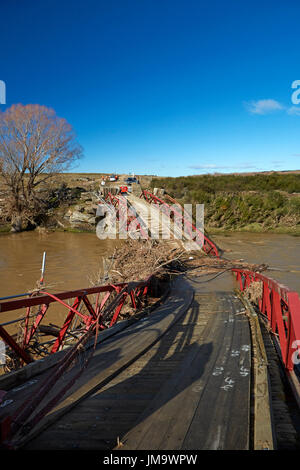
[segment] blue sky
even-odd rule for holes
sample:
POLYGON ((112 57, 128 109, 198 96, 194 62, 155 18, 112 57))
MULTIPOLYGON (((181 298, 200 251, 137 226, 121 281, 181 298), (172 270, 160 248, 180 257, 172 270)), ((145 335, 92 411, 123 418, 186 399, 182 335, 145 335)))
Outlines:
POLYGON ((37 103, 51 107, 74 127, 85 155, 75 170, 85 172, 111 172, 166 175, 172 176, 221 172, 300 169, 300 104, 292 103, 292 83, 300 78, 299 61, 300 29, 300 3, 296 0, 242 0, 105 0, 0 0, 0 79, 6 83, 6 105, 0 105, 2 110, 14 103, 37 103))

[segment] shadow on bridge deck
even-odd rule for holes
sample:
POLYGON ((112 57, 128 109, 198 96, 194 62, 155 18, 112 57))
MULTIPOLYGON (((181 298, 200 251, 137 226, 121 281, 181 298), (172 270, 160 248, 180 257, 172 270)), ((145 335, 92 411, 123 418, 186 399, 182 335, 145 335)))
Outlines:
MULTIPOLYGON (((113 357, 116 361, 113 366, 125 357, 129 349, 142 348, 137 339, 144 334, 144 343, 150 346, 127 367, 106 384, 92 393, 25 445, 25 449, 72 449, 107 450, 115 448, 118 438, 122 443, 119 450, 138 449, 193 449, 249 449, 250 405, 250 337, 248 321, 242 310, 242 303, 230 292, 205 293, 195 290, 192 302, 186 303, 181 314, 158 336, 159 325, 158 317, 164 322, 174 309, 174 299, 184 298, 191 287, 190 283, 177 280, 174 285, 169 301, 149 318, 118 334, 100 348, 92 368, 85 377, 85 389, 95 383, 97 367, 103 364, 102 356, 110 358, 106 374, 111 372, 113 357), (156 339, 153 343, 146 338, 155 332, 156 339), (114 354, 118 350, 118 360, 114 354), (169 310, 171 300, 173 307, 169 310)), ((65 404, 76 398, 78 386, 65 404)))

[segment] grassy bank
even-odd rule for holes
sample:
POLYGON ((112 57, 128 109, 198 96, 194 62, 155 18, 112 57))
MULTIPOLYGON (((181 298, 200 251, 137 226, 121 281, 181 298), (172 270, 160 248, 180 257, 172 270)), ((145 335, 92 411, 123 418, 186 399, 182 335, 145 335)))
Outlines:
POLYGON ((218 233, 226 231, 271 232, 300 235, 300 174, 285 174, 271 173, 273 174, 239 175, 206 175, 172 178, 154 178, 151 183, 152 188, 157 187, 163 188, 174 198, 182 204, 204 204, 205 220, 206 229, 212 233, 218 233))

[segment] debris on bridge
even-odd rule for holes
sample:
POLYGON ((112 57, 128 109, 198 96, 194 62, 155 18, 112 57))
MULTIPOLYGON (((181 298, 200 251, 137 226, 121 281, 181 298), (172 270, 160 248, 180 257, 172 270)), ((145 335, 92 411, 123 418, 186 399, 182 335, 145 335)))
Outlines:
POLYGON ((246 287, 244 291, 244 295, 254 304, 258 304, 259 300, 262 298, 263 294, 263 282, 260 280, 258 280, 253 282, 248 286, 246 287))
POLYGON ((133 240, 129 239, 125 244, 120 247, 116 248, 114 254, 103 261, 103 267, 99 266, 99 272, 92 281, 94 285, 105 282, 110 282, 114 283, 144 279, 151 275, 155 275, 164 279, 166 275, 175 275, 192 270, 195 276, 217 272, 234 268, 240 268, 249 269, 261 272, 268 267, 264 264, 254 264, 238 261, 208 257, 207 255, 199 250, 187 253, 184 249, 176 248, 159 240, 133 240))
POLYGON ((176 270, 183 270, 186 253, 183 249, 176 248, 157 240, 133 240, 129 239, 125 244, 115 250, 114 255, 105 261, 104 274, 103 280, 116 283, 117 282, 131 281, 139 279, 144 279, 153 274, 157 275, 176 270))

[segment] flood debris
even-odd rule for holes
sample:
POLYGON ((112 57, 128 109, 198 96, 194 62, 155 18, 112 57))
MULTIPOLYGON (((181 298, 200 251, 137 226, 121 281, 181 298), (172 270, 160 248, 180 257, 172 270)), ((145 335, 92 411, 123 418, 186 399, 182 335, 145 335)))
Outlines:
POLYGON ((263 282, 259 280, 260 281, 253 281, 250 285, 245 288, 243 292, 245 296, 249 299, 250 302, 254 304, 258 304, 258 301, 262 298, 263 292, 263 282))
MULTIPOLYGON (((234 268, 247 269, 258 272, 265 270, 268 266, 247 263, 242 260, 230 260, 223 258, 215 258, 210 257, 200 250, 196 250, 192 252, 188 252, 182 247, 171 245, 159 240, 155 240, 129 239, 122 245, 115 249, 113 255, 103 260, 103 265, 99 266, 99 271, 95 274, 91 280, 91 285, 112 284, 141 280, 152 276, 151 287, 151 296, 147 298, 147 307, 157 301, 166 291, 170 282, 175 276, 182 275, 197 277, 204 276, 210 274, 221 274, 234 268)), ((128 302, 123 308, 118 320, 121 320, 137 313, 128 302)), ((145 309, 146 305, 141 306, 145 309)))
POLYGON ((113 283, 135 281, 145 279, 153 274, 158 275, 176 271, 184 270, 184 260, 186 256, 185 250, 181 248, 175 248, 169 245, 156 240, 128 240, 125 244, 115 249, 112 256, 104 260, 104 266, 102 271, 100 268, 97 281, 113 283))
POLYGON ((95 277, 93 282, 109 282, 114 283, 144 279, 153 274, 157 276, 169 274, 176 275, 185 272, 193 272, 194 276, 212 273, 225 269, 239 268, 247 269, 260 272, 268 268, 265 264, 258 265, 249 263, 239 260, 230 260, 223 258, 213 258, 208 256, 200 250, 197 250, 192 253, 157 240, 128 240, 127 243, 117 248, 112 256, 104 260, 104 266, 95 277))

